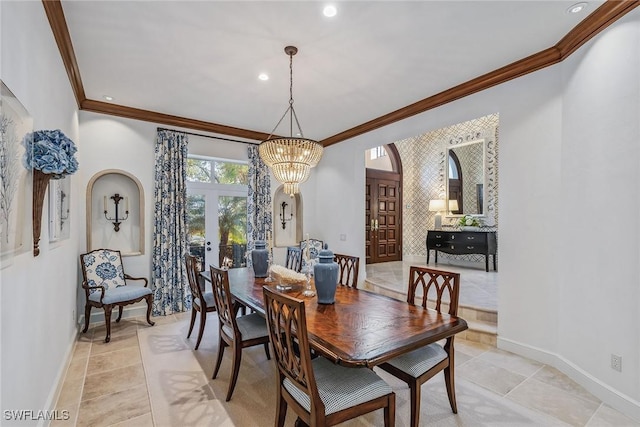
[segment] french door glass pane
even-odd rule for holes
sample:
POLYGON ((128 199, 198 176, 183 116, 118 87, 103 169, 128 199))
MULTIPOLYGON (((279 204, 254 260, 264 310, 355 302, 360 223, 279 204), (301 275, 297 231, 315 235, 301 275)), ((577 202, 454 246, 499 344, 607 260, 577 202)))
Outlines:
POLYGON ((206 204, 204 195, 200 194, 189 194, 187 197, 187 214, 188 236, 188 245, 190 255, 198 257, 201 271, 205 263, 206 222, 205 224, 206 204))
POLYGON ((219 265, 225 265, 231 268, 246 267, 246 260, 245 256, 246 252, 247 214, 247 201, 246 197, 229 196, 220 196, 218 199, 218 220, 219 242, 219 265))

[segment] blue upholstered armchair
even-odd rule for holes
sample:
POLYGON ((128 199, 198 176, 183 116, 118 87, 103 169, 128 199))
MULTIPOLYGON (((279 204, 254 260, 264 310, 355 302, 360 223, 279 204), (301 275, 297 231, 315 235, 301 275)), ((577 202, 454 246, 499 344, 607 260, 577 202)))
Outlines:
POLYGON ((124 273, 120 250, 99 249, 80 255, 83 277, 82 285, 86 295, 84 334, 88 330, 91 308, 95 307, 104 309, 106 328, 106 335, 105 342, 110 342, 111 322, 111 312, 115 305, 120 309, 116 322, 120 322, 123 311, 123 306, 135 303, 145 299, 147 303, 147 321, 150 325, 154 325, 150 318, 152 306, 152 292, 148 285, 148 280, 144 278, 134 278, 124 273), (129 285, 127 281, 143 281, 144 285, 129 285))

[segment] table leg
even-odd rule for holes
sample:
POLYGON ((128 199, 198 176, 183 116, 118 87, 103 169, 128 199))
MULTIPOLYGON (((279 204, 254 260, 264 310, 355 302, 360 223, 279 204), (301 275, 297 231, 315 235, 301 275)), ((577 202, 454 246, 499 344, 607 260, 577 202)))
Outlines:
POLYGON ((490 258, 489 254, 486 254, 485 257, 485 271, 488 272, 489 272, 489 256, 490 258))
POLYGON ((429 263, 430 255, 430 251, 431 250, 427 249, 426 262, 427 266, 429 263))
POLYGON ((496 254, 493 254, 493 265, 494 271, 497 271, 496 256, 496 254))

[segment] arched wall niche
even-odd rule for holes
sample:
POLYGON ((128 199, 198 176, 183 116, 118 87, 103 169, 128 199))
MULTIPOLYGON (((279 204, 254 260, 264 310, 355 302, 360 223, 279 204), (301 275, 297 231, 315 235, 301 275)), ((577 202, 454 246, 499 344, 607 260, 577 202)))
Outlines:
POLYGON ((144 191, 141 182, 133 175, 125 171, 116 169, 108 169, 96 173, 90 180, 87 186, 86 197, 86 222, 87 250, 89 251, 101 248, 107 248, 121 251, 123 256, 144 255, 145 249, 144 191), (106 219, 104 212, 106 208, 109 218, 114 218, 115 212, 115 203, 111 198, 114 194, 118 194, 124 199, 119 203, 118 214, 119 218, 123 217, 128 206, 129 215, 126 220, 122 221, 117 232, 114 228, 114 221, 106 219))
POLYGON ((303 208, 302 196, 299 192, 292 197, 284 192, 284 186, 282 185, 276 189, 273 199, 273 216, 274 238, 274 246, 278 247, 297 246, 302 238, 303 222, 302 218, 303 208), (283 203, 285 203, 284 212, 284 217, 282 216, 283 210, 283 203))

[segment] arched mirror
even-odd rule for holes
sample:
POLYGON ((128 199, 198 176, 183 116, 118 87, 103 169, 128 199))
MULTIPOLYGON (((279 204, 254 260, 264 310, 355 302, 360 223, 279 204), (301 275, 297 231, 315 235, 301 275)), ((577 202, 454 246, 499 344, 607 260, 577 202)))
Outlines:
POLYGON ((446 185, 447 189, 447 199, 451 201, 456 200, 458 209, 449 211, 449 215, 476 215, 485 216, 487 211, 485 192, 485 141, 482 139, 449 146, 447 150, 447 158, 448 164, 446 169, 447 173, 446 185))

